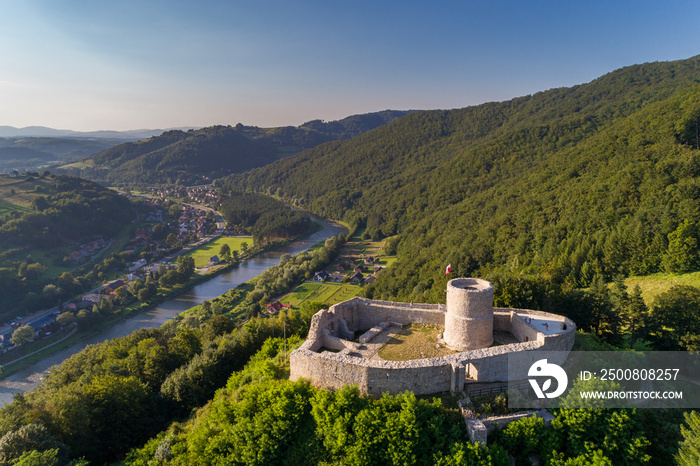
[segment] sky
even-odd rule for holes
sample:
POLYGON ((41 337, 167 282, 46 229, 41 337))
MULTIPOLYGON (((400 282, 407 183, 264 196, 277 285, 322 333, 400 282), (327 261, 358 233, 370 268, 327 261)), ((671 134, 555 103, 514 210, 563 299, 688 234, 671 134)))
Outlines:
POLYGON ((580 1, 496 0, 422 1, 248 0, 149 1, 0 0, 0 126, 43 126, 81 131, 144 129, 245 124, 265 127, 299 125, 312 119, 337 120, 350 115, 385 110, 460 108, 588 82, 615 69, 639 63, 684 59, 700 54, 699 1, 593 0, 580 1))

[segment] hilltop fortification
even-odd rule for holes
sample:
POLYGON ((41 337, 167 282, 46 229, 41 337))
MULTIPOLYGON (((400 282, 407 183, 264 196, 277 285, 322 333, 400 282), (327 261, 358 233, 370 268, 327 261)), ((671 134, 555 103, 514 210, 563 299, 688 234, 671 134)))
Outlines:
POLYGON ((508 380, 508 354, 529 350, 546 351, 571 351, 575 334, 575 323, 564 316, 532 310, 500 308, 493 308, 493 285, 485 280, 470 278, 456 278, 447 283, 447 305, 401 303, 354 298, 320 311, 313 316, 308 338, 304 344, 290 354, 291 370, 290 379, 308 378, 317 386, 335 389, 348 385, 357 385, 362 392, 377 395, 386 392, 394 394, 407 390, 420 394, 462 390, 467 382, 491 382, 508 380), (442 357, 404 361, 387 361, 377 357, 377 351, 386 341, 386 335, 411 323, 434 325, 444 328, 443 343, 458 352, 442 357), (517 343, 493 346, 494 331, 511 333, 517 343))

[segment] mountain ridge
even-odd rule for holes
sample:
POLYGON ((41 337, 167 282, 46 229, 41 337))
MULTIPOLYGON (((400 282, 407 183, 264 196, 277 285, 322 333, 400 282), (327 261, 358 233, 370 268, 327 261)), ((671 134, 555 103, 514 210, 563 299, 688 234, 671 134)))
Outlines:
MULTIPOLYGON (((670 244, 668 237, 686 220, 697 223, 700 217, 694 206, 698 181, 695 174, 694 124, 700 120, 700 56, 684 60, 636 65, 608 73, 586 84, 540 92, 529 96, 460 109, 417 112, 355 138, 312 148, 292 157, 217 182, 225 191, 274 193, 315 213, 365 226, 373 239, 399 234, 399 264, 374 283, 367 292, 383 299, 440 301, 445 279, 436 273, 451 262, 458 276, 484 275, 496 271, 543 274, 558 283, 569 280, 573 286, 589 286, 596 274, 610 280, 617 274, 648 273, 667 268, 670 244), (668 198, 667 191, 684 193, 668 198)), ((700 238, 697 226, 693 237, 700 238)))
POLYGON ((381 112, 350 116, 338 121, 324 122, 320 120, 313 120, 296 127, 263 128, 239 124, 234 127, 221 125, 186 131, 173 130, 142 141, 122 144, 105 150, 88 159, 76 170, 71 171, 71 167, 61 167, 69 173, 118 184, 199 184, 213 179, 260 166, 288 156, 307 148, 335 140, 351 138, 413 112, 386 110, 381 112))

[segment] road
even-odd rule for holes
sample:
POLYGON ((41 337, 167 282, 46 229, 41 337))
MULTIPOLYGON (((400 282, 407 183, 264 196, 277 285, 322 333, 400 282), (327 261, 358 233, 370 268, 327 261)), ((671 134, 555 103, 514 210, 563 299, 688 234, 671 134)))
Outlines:
POLYGON ((59 351, 18 372, 3 379, 0 383, 0 405, 11 402, 14 393, 32 390, 40 383, 44 375, 50 368, 83 349, 90 344, 94 344, 128 335, 138 329, 159 326, 180 313, 206 300, 210 300, 243 283, 261 274, 269 267, 279 264, 281 257, 287 254, 294 255, 328 238, 348 231, 344 226, 314 218, 324 225, 324 229, 307 237, 266 252, 244 261, 239 266, 217 275, 193 288, 154 307, 120 322, 111 327, 91 336, 77 344, 59 351))
MULTIPOLYGON (((197 209, 211 211, 215 216, 217 228, 213 234, 204 237, 196 243, 187 246, 176 253, 147 265, 145 267, 162 264, 173 260, 180 255, 188 252, 200 246, 212 241, 221 236, 226 227, 224 218, 219 212, 209 207, 195 204, 184 203, 184 205, 197 209)), ((30 325, 37 330, 41 329, 44 325, 54 322, 56 317, 60 312, 58 305, 49 309, 40 311, 25 317, 18 317, 13 321, 20 326, 25 325, 30 325)), ((15 329, 12 326, 10 321, 10 325, 4 325, 0 326, 0 338, 6 338, 13 333, 15 329)), ((98 293, 100 289, 104 286, 104 284, 94 289, 81 294, 87 294, 98 293)), ((154 198, 154 196, 142 195, 138 196, 145 197, 154 198)), ((126 276, 120 278, 125 280, 126 276)))

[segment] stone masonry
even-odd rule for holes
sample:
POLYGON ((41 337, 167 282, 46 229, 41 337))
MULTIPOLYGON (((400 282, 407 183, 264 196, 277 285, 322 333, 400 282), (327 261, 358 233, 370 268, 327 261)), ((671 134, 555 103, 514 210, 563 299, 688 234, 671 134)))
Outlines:
POLYGON ((348 385, 357 385, 362 392, 377 395, 385 392, 395 394, 408 390, 418 394, 427 394, 448 391, 458 392, 462 390, 467 379, 482 382, 508 381, 508 354, 521 351, 570 351, 573 345, 576 326, 570 319, 557 315, 533 310, 493 308, 493 286, 485 280, 461 278, 449 281, 447 292, 447 307, 440 305, 399 303, 356 298, 332 306, 315 314, 312 318, 309 334, 304 344, 290 354, 291 379, 308 378, 316 386, 335 389, 348 385), (375 358, 369 359, 361 356, 367 341, 362 343, 351 341, 357 332, 364 332, 375 327, 384 327, 389 321, 393 325, 416 323, 445 326, 444 339, 448 345, 462 352, 442 357, 404 361, 387 361, 375 358), (557 331, 546 335, 528 323, 527 316, 544 318, 556 325, 557 331), (510 332, 520 343, 490 347, 494 330, 510 332))

